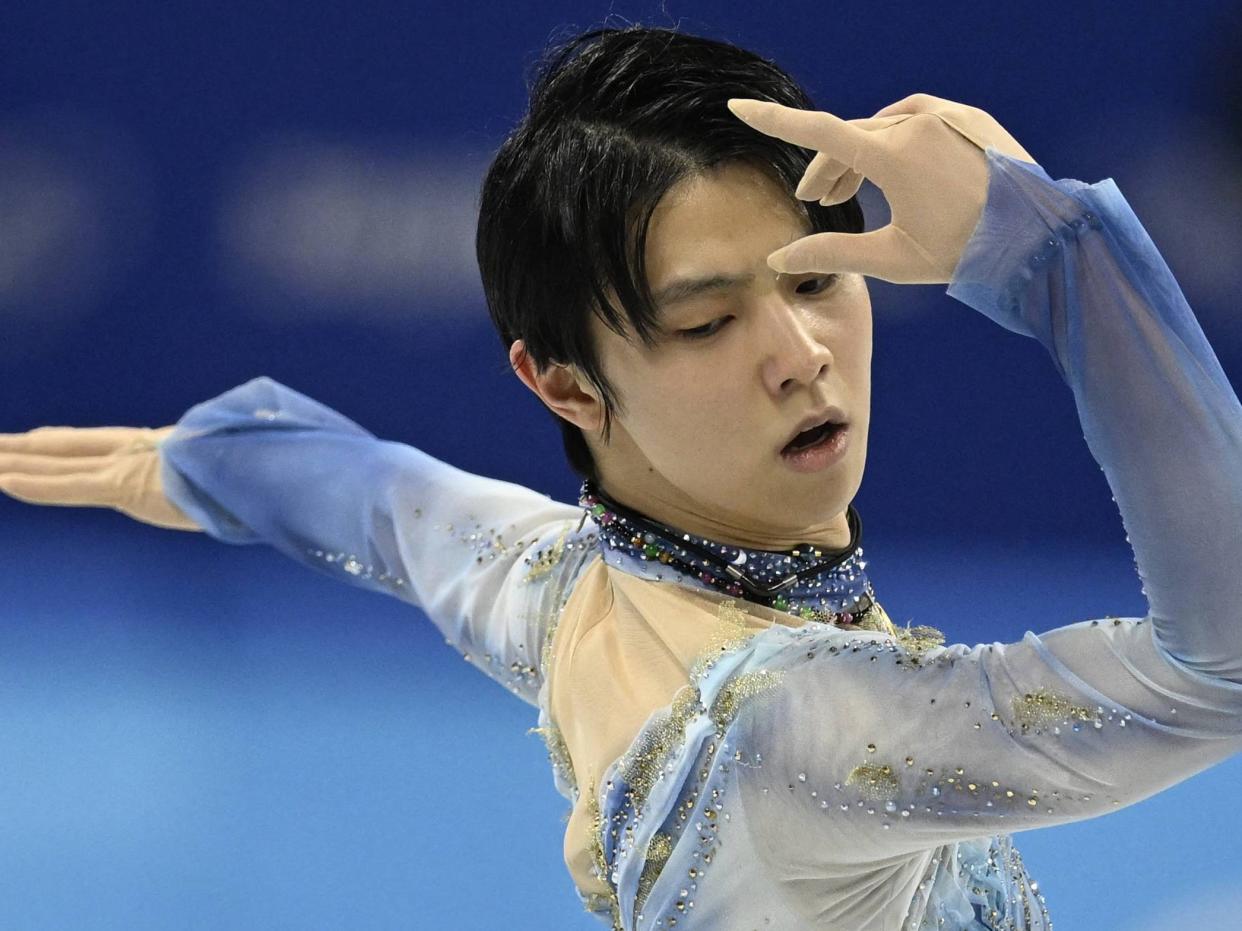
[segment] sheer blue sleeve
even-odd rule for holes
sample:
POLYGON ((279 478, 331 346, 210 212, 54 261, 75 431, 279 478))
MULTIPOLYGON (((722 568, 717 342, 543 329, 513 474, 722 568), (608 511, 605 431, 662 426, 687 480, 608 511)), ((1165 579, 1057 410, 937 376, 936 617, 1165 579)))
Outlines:
POLYGON ((740 783, 749 822, 764 834, 775 874, 802 876, 817 891, 846 864, 875 863, 954 842, 1097 817, 1140 801, 1242 751, 1242 407, 1167 265, 1111 179, 1090 185, 1074 180, 1053 181, 1040 167, 987 149, 989 188, 986 206, 949 285, 947 294, 1042 345, 1073 394, 1086 442, 1112 489, 1150 608, 1143 618, 1110 616, 1028 632, 1017 642, 913 648, 881 634, 776 633, 791 642, 766 660, 763 671, 781 684, 737 722, 736 749, 747 762, 740 783))
POLYGON ((537 704, 545 638, 589 549, 579 537, 580 509, 521 486, 465 472, 408 445, 379 439, 343 415, 269 377, 259 377, 189 409, 159 446, 164 494, 217 540, 237 544, 266 543, 293 559, 350 584, 397 597, 419 608, 469 661, 531 705, 537 704))
POLYGON ((1242 474, 1242 407, 1173 275, 1114 182, 1054 181, 1038 166, 987 149, 991 170, 987 210, 966 248, 947 293, 1013 331, 1039 340, 1073 392, 1086 443, 1112 488, 1146 594, 1154 638, 1171 657, 1204 674, 1242 683, 1242 474))

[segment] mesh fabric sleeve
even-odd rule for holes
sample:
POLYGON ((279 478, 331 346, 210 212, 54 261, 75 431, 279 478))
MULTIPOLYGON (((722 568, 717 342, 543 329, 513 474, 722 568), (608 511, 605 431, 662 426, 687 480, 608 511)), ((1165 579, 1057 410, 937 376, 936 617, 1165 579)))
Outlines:
POLYGON ((396 597, 419 608, 470 662, 533 706, 542 680, 541 657, 548 630, 588 549, 577 539, 581 510, 524 487, 462 471, 406 444, 379 439, 344 415, 264 375, 190 408, 159 446, 164 494, 217 540, 236 544, 266 543, 297 561, 350 584, 396 597))

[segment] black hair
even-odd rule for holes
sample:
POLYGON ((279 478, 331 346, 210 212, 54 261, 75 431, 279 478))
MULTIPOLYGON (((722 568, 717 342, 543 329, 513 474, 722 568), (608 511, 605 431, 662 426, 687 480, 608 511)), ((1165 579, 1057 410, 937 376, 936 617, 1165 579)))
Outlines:
MULTIPOLYGON (((747 162, 777 180, 814 232, 864 232, 864 217, 856 197, 829 207, 797 200, 793 193, 814 152, 756 131, 731 113, 725 103, 731 97, 757 98, 803 109, 815 109, 809 95, 791 76, 770 61, 727 42, 639 24, 591 29, 547 48, 529 80, 529 110, 500 146, 482 183, 476 249, 487 305, 506 352, 520 338, 539 373, 554 363, 575 365, 598 391, 604 405, 603 442, 609 441, 612 415, 625 408, 601 368, 588 314, 594 312, 609 329, 626 338, 625 325, 650 347, 659 329, 643 261, 647 231, 656 204, 676 182, 727 162, 747 162), (610 290, 622 306, 618 310, 607 298, 610 290)), ((560 427, 568 463, 580 477, 598 481, 595 463, 580 429, 552 412, 560 427)))

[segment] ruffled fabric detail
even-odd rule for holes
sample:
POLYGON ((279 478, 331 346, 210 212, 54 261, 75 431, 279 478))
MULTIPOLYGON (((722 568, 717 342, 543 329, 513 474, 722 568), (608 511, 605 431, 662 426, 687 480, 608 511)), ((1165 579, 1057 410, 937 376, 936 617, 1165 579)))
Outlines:
POLYGON ((929 864, 928 871, 911 906, 902 931, 1051 931, 1052 923, 1037 883, 1029 879, 1020 854, 1008 833, 942 847, 929 864))

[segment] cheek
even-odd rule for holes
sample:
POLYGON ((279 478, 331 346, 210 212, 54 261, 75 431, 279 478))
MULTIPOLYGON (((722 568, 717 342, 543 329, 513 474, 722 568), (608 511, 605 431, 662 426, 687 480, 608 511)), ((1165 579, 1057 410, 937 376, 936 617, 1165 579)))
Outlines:
POLYGON ((644 383, 635 398, 634 416, 631 420, 635 430, 642 433, 641 443, 655 464, 671 470, 684 471, 688 468, 716 471, 729 467, 729 454, 745 431, 745 411, 741 380, 730 373, 730 367, 718 361, 711 364, 698 365, 682 364, 672 377, 644 383))

